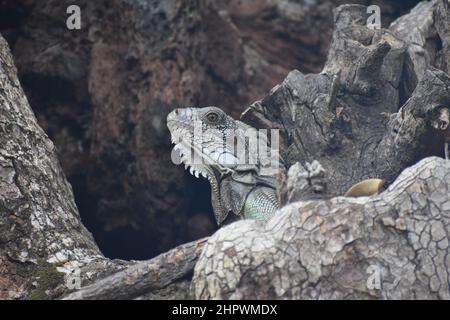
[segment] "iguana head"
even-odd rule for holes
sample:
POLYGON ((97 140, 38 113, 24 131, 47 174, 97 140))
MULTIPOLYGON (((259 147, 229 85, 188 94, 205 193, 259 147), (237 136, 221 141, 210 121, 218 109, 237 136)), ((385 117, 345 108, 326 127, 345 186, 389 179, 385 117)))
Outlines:
POLYGON ((257 170, 258 166, 256 161, 251 162, 245 153, 248 143, 244 136, 253 128, 239 121, 235 120, 220 109, 216 107, 206 107, 204 108, 188 108, 176 109, 169 114, 167 118, 167 122, 171 135, 172 141, 175 145, 174 149, 179 151, 181 155, 181 160, 186 166, 190 168, 190 172, 197 177, 201 174, 206 177, 222 176, 226 174, 241 170, 257 170), (242 148, 242 153, 237 152, 237 148, 242 148))
POLYGON ((217 107, 207 107, 203 108, 186 108, 176 109, 167 116, 167 124, 171 134, 172 141, 175 145, 174 151, 178 151, 185 168, 189 168, 191 173, 197 177, 201 175, 207 178, 211 185, 213 207, 218 225, 225 219, 229 211, 239 214, 238 210, 244 204, 246 193, 254 186, 256 177, 260 176, 261 161, 257 151, 257 143, 249 143, 253 134, 257 134, 257 130, 239 121, 234 119, 217 107), (238 193, 243 200, 237 200, 232 196, 238 193), (236 202, 237 206, 232 206, 227 202, 236 202), (232 201, 223 202, 223 198, 230 200, 230 196, 232 201))

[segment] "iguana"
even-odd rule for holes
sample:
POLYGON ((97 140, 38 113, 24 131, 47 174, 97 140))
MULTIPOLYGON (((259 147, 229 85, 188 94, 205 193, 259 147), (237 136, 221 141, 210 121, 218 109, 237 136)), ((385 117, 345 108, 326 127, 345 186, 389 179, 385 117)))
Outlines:
MULTIPOLYGON (((255 219, 263 222, 268 220, 278 208, 275 172, 269 173, 265 172, 263 163, 267 166, 267 162, 270 152, 255 152, 255 141, 249 140, 249 132, 257 132, 254 128, 229 116, 223 111, 216 107, 206 107, 204 108, 186 108, 176 109, 167 116, 167 123, 174 145, 174 151, 178 151, 181 156, 181 161, 190 172, 198 178, 200 174, 209 180, 211 188, 211 199, 215 217, 218 225, 223 223, 231 213, 234 217, 255 219)), ((259 141, 267 143, 264 137, 258 137, 259 141)))
MULTIPOLYGON (((203 108, 186 108, 176 109, 167 116, 167 123, 174 145, 174 151, 178 150, 186 169, 190 167, 190 173, 197 177, 201 175, 209 180, 211 187, 211 199, 216 221, 220 226, 231 213, 238 218, 249 218, 265 222, 272 216, 279 206, 276 193, 276 171, 269 174, 264 170, 268 154, 255 151, 248 139, 248 132, 257 131, 250 126, 229 116, 223 111, 216 107, 207 107, 203 108), (245 152, 237 152, 236 146, 241 146, 245 152), (253 161, 248 160, 254 155, 253 161)), ((386 180, 380 179, 366 179, 354 185, 343 196, 350 197, 372 196, 379 193, 386 180)), ((259 138, 263 145, 268 143, 263 136, 259 138)))

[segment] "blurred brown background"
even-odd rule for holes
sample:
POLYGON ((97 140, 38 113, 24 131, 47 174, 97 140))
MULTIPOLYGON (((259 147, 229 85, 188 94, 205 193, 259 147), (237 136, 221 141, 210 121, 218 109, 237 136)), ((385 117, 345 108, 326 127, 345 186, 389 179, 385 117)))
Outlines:
MULTIPOLYGON (((139 259, 149 258, 178 244, 210 234, 215 230, 207 180, 196 180, 170 160, 171 145, 165 122, 166 114, 176 107, 217 105, 236 117, 252 102, 261 98, 293 68, 305 73, 319 72, 325 60, 332 31, 332 8, 349 1, 301 0, 223 0, 219 1, 197 0, 81 0, 77 1, 53 0, 0 0, 0 31, 10 44, 23 86, 40 124, 57 146, 61 162, 74 191, 81 217, 105 255, 112 258, 139 259), (72 4, 80 5, 82 12, 82 29, 70 31, 66 27, 66 8, 72 4)), ((418 1, 355 1, 351 3, 376 4, 381 7, 382 26, 387 26, 392 20, 411 9, 418 1)))

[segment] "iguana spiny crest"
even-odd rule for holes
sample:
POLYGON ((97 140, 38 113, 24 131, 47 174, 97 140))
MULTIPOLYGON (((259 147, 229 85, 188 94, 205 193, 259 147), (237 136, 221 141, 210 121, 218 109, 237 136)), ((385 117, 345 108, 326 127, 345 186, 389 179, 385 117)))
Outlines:
POLYGON ((241 218, 250 218, 265 221, 274 213, 278 206, 275 190, 275 174, 263 170, 267 165, 269 150, 260 149, 264 144, 268 146, 266 136, 258 134, 257 130, 242 122, 234 119, 217 107, 206 107, 204 108, 183 108, 172 111, 167 118, 167 124, 171 134, 172 141, 175 145, 174 151, 178 151, 181 156, 181 160, 190 171, 197 178, 201 175, 209 180, 211 187, 211 200, 216 220, 219 225, 232 213, 241 218))

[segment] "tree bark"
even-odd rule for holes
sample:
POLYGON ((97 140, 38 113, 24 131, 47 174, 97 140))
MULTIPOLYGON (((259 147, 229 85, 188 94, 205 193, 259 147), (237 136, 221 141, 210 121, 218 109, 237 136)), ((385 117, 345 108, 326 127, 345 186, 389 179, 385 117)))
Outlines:
POLYGON ((450 211, 450 161, 434 157, 430 157, 405 170, 385 192, 376 197, 352 198, 336 197, 329 200, 298 201, 284 207, 264 226, 254 221, 244 220, 222 228, 209 239, 196 266, 193 281, 196 298, 203 299, 444 299, 450 299, 448 277, 450 272, 449 247, 450 211))
MULTIPOLYGON (((6 41, 0 37, 0 58, 1 62, 0 77, 0 98, 2 102, 0 106, 0 209, 1 213, 0 234, 0 270, 1 298, 21 298, 31 293, 30 288, 34 273, 38 271, 40 259, 51 263, 84 264, 90 261, 103 259, 89 232, 82 225, 74 201, 71 188, 64 176, 55 153, 54 145, 39 126, 18 81, 15 68, 6 41)), ((43 292, 51 288, 37 288, 43 292)))
MULTIPOLYGON (((203 247, 207 239, 202 239, 197 241, 179 246, 172 250, 148 261, 139 262, 134 265, 100 280, 65 297, 65 299, 124 299, 135 298, 166 287, 174 282, 175 280, 182 279, 192 271, 203 247)), ((184 298, 189 297, 188 291, 184 291, 184 298)))
POLYGON ((243 120, 258 128, 279 128, 283 137, 282 152, 288 168, 299 162, 279 187, 280 198, 292 203, 283 207, 265 227, 254 221, 242 221, 221 229, 210 238, 196 266, 193 281, 196 298, 257 299, 342 299, 346 298, 411 299, 450 298, 448 277, 450 268, 448 235, 450 231, 449 162, 435 157, 423 158, 434 155, 443 156, 444 143, 449 131, 450 75, 436 67, 446 68, 446 40, 439 31, 448 19, 449 11, 447 1, 421 2, 411 13, 395 21, 389 29, 373 30, 366 26, 368 15, 364 6, 345 5, 335 9, 335 30, 328 58, 322 73, 305 75, 295 70, 264 99, 253 104, 243 115, 243 120), (352 185, 366 178, 378 178, 387 180, 389 188, 378 196, 356 199, 339 197, 352 185), (380 286, 370 286, 373 277, 378 277, 380 286), (299 181, 295 191, 290 181, 299 181), (323 200, 309 200, 313 194, 323 200))
POLYGON ((95 285, 82 290, 69 297, 95 298, 138 298, 140 294, 146 294, 154 299, 165 297, 179 297, 190 298, 184 277, 190 274, 204 241, 200 240, 177 248, 152 260, 139 262, 135 261, 109 260, 102 255, 91 235, 82 224, 73 197, 72 190, 63 173, 53 144, 38 124, 19 83, 8 45, 4 39, 0 37, 0 181, 0 299, 55 299, 63 296, 72 290, 70 283, 78 273, 80 285, 84 287, 93 282, 100 286, 99 292, 92 289, 95 285), (132 277, 137 277, 136 282, 130 283, 132 277), (122 273, 127 275, 128 279, 121 278, 122 273), (184 293, 176 292, 179 286, 184 293), (112 284, 107 276, 112 275, 112 284), (114 292, 110 291, 113 284, 114 292))

